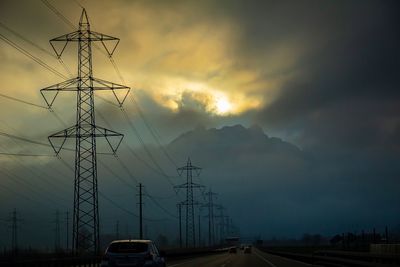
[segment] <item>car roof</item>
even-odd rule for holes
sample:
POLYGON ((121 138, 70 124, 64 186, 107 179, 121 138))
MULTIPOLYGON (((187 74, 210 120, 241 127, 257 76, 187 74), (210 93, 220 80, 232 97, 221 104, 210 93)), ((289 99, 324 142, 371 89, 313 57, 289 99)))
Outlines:
POLYGON ((116 243, 130 243, 128 242, 137 243, 145 243, 147 244, 152 243, 152 240, 148 240, 136 239, 132 240, 134 239, 128 239, 124 240, 115 240, 111 242, 111 244, 116 243))

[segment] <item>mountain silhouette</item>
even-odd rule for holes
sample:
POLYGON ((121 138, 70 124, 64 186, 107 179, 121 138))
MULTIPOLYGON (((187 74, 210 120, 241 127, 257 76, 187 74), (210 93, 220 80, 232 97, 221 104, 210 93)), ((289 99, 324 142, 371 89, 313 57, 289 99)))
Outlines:
POLYGON ((246 128, 241 125, 236 125, 232 126, 226 126, 219 129, 213 128, 207 129, 200 127, 185 133, 176 138, 167 147, 172 150, 174 155, 189 156, 196 158, 205 160, 204 164, 209 164, 206 159, 217 159, 226 163, 237 161, 238 158, 245 159, 253 159, 258 158, 258 161, 263 159, 267 161, 283 157, 305 159, 306 155, 299 148, 292 144, 275 137, 270 137, 263 132, 262 128, 256 125, 246 128))

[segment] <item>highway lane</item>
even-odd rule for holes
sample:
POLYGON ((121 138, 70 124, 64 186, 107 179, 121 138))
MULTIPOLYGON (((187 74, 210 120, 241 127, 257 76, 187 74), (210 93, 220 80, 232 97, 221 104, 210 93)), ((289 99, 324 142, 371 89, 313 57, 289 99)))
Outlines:
POLYGON ((232 254, 226 253, 201 257, 190 259, 182 260, 178 262, 172 262, 167 264, 167 267, 246 267, 250 266, 255 267, 302 267, 313 266, 313 265, 300 262, 269 254, 253 248, 252 253, 250 254, 245 254, 240 249, 237 254, 232 254))

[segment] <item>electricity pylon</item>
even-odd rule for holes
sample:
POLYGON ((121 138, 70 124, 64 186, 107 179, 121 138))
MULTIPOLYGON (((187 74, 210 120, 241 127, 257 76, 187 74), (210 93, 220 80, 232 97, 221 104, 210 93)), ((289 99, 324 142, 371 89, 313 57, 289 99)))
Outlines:
POLYGON ((203 188, 204 186, 193 182, 193 171, 195 171, 197 176, 200 174, 201 168, 196 166, 192 165, 190 158, 189 157, 186 166, 181 167, 177 169, 180 176, 186 170, 186 176, 187 182, 181 185, 175 186, 175 188, 179 189, 183 188, 186 189, 186 200, 179 204, 186 206, 186 237, 185 235, 186 241, 186 247, 190 247, 190 243, 195 248, 196 244, 195 219, 194 206, 200 204, 196 201, 194 201, 194 195, 193 188, 203 188))
POLYGON ((11 243, 12 251, 15 255, 16 254, 18 250, 18 222, 22 221, 20 220, 22 219, 18 219, 17 214, 16 208, 15 207, 12 213, 11 214, 11 218, 7 221, 11 222, 11 226, 10 227, 12 230, 12 241, 11 243))
POLYGON ((55 226, 54 230, 55 232, 54 247, 54 251, 57 252, 59 251, 61 247, 61 244, 60 239, 61 241, 60 234, 60 223, 59 210, 56 210, 55 217, 55 222, 54 220, 55 226))
POLYGON ((214 217, 219 219, 219 223, 217 224, 219 227, 219 241, 222 243, 226 236, 225 229, 226 224, 225 222, 225 218, 228 217, 224 215, 224 212, 225 208, 221 205, 216 205, 217 210, 219 210, 219 215, 218 215, 214 217))
POLYGON ((209 191, 204 195, 208 196, 208 203, 207 203, 202 206, 208 208, 208 215, 206 216, 204 216, 208 218, 208 234, 209 246, 211 246, 215 244, 215 230, 214 217, 215 219, 214 212, 214 207, 218 206, 214 203, 214 196, 216 196, 218 194, 211 191, 213 190, 209 189, 209 191))
POLYGON ((92 66, 92 42, 100 42, 104 47, 110 58, 114 52, 119 41, 117 38, 100 33, 91 30, 87 14, 84 8, 80 18, 78 30, 50 40, 57 57, 61 57, 68 43, 73 42, 78 42, 78 77, 70 79, 61 83, 41 89, 41 92, 50 110, 59 92, 67 91, 77 91, 77 101, 76 124, 66 129, 56 133, 48 137, 49 141, 58 156, 67 138, 75 138, 75 169, 74 192, 73 231, 72 246, 75 253, 99 252, 99 225, 97 171, 96 142, 96 137, 104 137, 115 155, 124 135, 96 125, 94 107, 94 90, 111 90, 121 107, 125 100, 130 88, 125 86, 106 81, 93 77, 92 66), (126 90, 126 95, 120 100, 115 90, 126 90), (46 95, 49 91, 54 94, 48 99, 46 95), (105 42, 115 42, 110 48, 105 42), (117 137, 117 143, 112 142, 112 137, 117 137), (56 140, 61 140, 60 144, 56 145, 56 140))

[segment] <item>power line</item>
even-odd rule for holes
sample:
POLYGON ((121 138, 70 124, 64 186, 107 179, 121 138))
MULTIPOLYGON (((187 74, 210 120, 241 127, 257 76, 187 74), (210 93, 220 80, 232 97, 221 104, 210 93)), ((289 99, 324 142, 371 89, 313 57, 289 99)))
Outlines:
POLYGON ((45 201, 41 202, 43 200, 38 200, 24 194, 23 194, 19 191, 14 190, 12 187, 9 187, 3 184, 0 184, 0 188, 2 188, 7 192, 13 192, 11 193, 16 194, 25 199, 30 203, 35 202, 40 206, 43 206, 44 203, 49 204, 45 201))
POLYGON ((146 196, 150 197, 149 198, 154 204, 168 215, 175 219, 178 219, 178 217, 170 212, 161 205, 155 198, 148 194, 146 189, 145 188, 146 192, 146 196))
MULTIPOLYGON (((0 97, 2 97, 11 100, 28 105, 33 106, 44 109, 49 110, 49 108, 44 106, 27 101, 20 98, 18 98, 10 96, 0 93, 0 97)), ((56 118, 56 120, 60 122, 60 124, 61 124, 66 127, 66 125, 62 120, 54 111, 55 110, 50 110, 52 115, 56 118)))
POLYGON ((18 153, 14 153, 0 152, 0 155, 7 156, 13 156, 30 157, 55 157, 55 155, 45 154, 30 154, 18 153))
POLYGON ((175 168, 178 168, 177 164, 167 151, 163 144, 161 143, 159 138, 155 132, 155 131, 148 121, 140 107, 138 102, 135 99, 131 93, 130 98, 132 102, 135 106, 137 110, 145 125, 163 152, 164 154, 167 158, 172 164, 175 168))
POLYGON ((2 27, 13 34, 27 43, 28 43, 35 47, 39 50, 48 55, 54 58, 56 58, 52 53, 28 39, 19 33, 12 29, 8 26, 1 22, 0 21, 0 26, 2 27))
MULTIPOLYGON (((136 130, 133 125, 131 125, 133 128, 135 133, 137 133, 138 138, 145 148, 146 151, 150 158, 162 174, 166 177, 171 184, 174 185, 169 179, 169 178, 155 160, 149 150, 148 150, 140 136, 136 130)), ((64 16, 53 6, 45 0, 41 1, 51 10, 57 15, 68 25, 73 28, 74 28, 73 24, 64 16)), ((112 57, 112 53, 110 54, 109 52, 109 59, 121 80, 124 81, 124 80, 113 58, 112 57)), ((132 177, 136 180, 130 172, 128 168, 124 165, 122 161, 118 160, 123 167, 129 174, 132 177)), ((166 211, 166 210, 153 199, 152 199, 159 207, 166 211)), ((154 135, 154 131, 151 131, 152 135, 154 135)), ((146 125, 149 126, 147 122, 146 121, 146 125)), ((130 119, 126 117, 128 121, 130 119)), ((106 102, 109 102, 104 99, 106 102)), ((124 111, 125 115, 128 115, 125 113, 124 111)))
MULTIPOLYGON (((48 194, 43 194, 44 189, 35 189, 37 188, 37 184, 35 184, 35 185, 16 175, 4 170, 5 169, 1 169, 0 171, 3 175, 7 176, 10 180, 14 181, 15 183, 25 185, 25 188, 32 192, 33 193, 39 196, 45 197, 50 203, 54 204, 54 199, 48 196, 46 195, 48 194)), ((52 195, 56 198, 58 198, 63 201, 67 201, 66 200, 55 194, 52 195)), ((51 193, 51 191, 47 191, 50 193, 51 193)), ((46 203, 48 203, 47 200, 46 203)))
MULTIPOLYGON (((0 136, 2 136, 10 138, 15 139, 26 142, 43 146, 48 147, 52 147, 52 146, 46 143, 41 142, 33 140, 23 137, 18 136, 3 132, 0 132, 0 136)), ((74 151, 73 149, 67 148, 60 148, 69 151, 74 151)))
MULTIPOLYGON (((156 169, 152 166, 145 160, 138 155, 130 146, 124 139, 122 142, 128 150, 134 157, 140 161, 150 169, 159 175, 165 175, 165 173, 163 173, 156 169)), ((112 128, 112 127, 108 121, 104 116, 99 110, 96 110, 97 115, 100 117, 107 126, 108 127, 112 128)))
POLYGON ((116 177, 119 180, 124 184, 129 187, 135 190, 137 190, 137 188, 136 187, 132 185, 123 178, 116 173, 102 161, 99 158, 98 161, 103 168, 104 168, 114 176, 112 177, 116 177))
POLYGON ((58 187, 62 189, 65 189, 65 187, 60 187, 59 180, 59 182, 55 182, 53 179, 53 177, 51 177, 46 173, 41 170, 43 169, 38 168, 34 165, 32 165, 26 164, 26 161, 22 160, 21 159, 17 157, 11 156, 11 159, 21 166, 23 168, 27 169, 31 175, 33 175, 38 178, 40 178, 39 181, 43 181, 47 184, 51 185, 54 187, 58 187))
MULTIPOLYGON (((117 203, 111 199, 106 196, 100 191, 98 191, 100 196, 106 200, 114 206, 118 208, 128 214, 133 216, 137 218, 139 218, 139 215, 136 214, 121 206, 117 203)), ((165 221, 165 219, 157 219, 143 218, 143 220, 155 222, 165 221)))
POLYGON ((56 56, 44 48, 25 37, 23 35, 12 29, 8 26, 1 22, 0 21, 0 26, 2 27, 13 34, 27 43, 28 43, 44 53, 58 60, 65 70, 71 77, 73 76, 70 70, 66 64, 65 64, 61 58, 56 56))
POLYGON ((10 96, 0 93, 0 96, 4 98, 8 98, 7 99, 22 103, 32 106, 33 106, 44 109, 48 109, 47 107, 37 104, 30 102, 14 97, 10 96))
POLYGON ((41 0, 42 3, 50 10, 55 14, 67 25, 71 28, 71 29, 76 30, 76 29, 73 23, 63 15, 52 5, 46 0, 41 0))
POLYGON ((58 71, 54 68, 50 66, 39 58, 33 55, 25 49, 21 47, 2 34, 0 32, 0 39, 1 39, 9 45, 11 46, 20 52, 34 61, 40 65, 54 74, 64 79, 67 79, 68 77, 58 71))
MULTIPOLYGON (((171 177, 173 176, 169 176, 161 169, 160 171, 160 167, 157 169, 152 166, 145 160, 138 155, 130 146, 124 139, 123 143, 131 154, 140 161, 144 164, 150 169, 159 175, 161 175, 167 178, 171 177)), ((144 147, 145 145, 141 137, 138 132, 134 126, 130 121, 129 118, 125 117, 125 118, 133 130, 136 136, 138 136, 138 139, 142 141, 141 143, 144 147)), ((96 110, 97 115, 102 119, 107 126, 111 128, 110 124, 104 116, 99 110, 96 110)), ((159 165, 156 162, 155 165, 159 165)), ((146 147, 145 149, 147 149, 147 146, 146 147)), ((148 150, 148 153, 150 153, 148 150)))
POLYGON ((131 121, 128 116, 125 110, 122 110, 125 120, 127 121, 132 130, 135 134, 139 141, 142 145, 146 153, 150 159, 156 167, 159 170, 163 177, 165 177, 172 186, 175 186, 175 184, 171 181, 169 176, 168 176, 157 162, 152 154, 144 142, 142 138, 136 128, 131 121))
MULTIPOLYGON (((159 145, 166 156, 171 162, 174 166, 177 169, 177 165, 170 155, 168 153, 155 134, 154 131, 145 117, 139 106, 137 104, 137 108, 140 115, 145 123, 146 126, 149 130, 151 134, 159 145)), ((73 23, 69 20, 52 5, 46 0, 40 0, 52 11, 65 23, 73 29, 75 29, 73 23)), ((112 56, 113 55, 108 55, 108 57, 110 61, 120 80, 125 84, 125 80, 120 71, 115 61, 112 56)), ((168 179, 170 179, 169 178, 155 160, 153 156, 151 155, 150 154, 147 148, 145 148, 146 152, 149 156, 151 160, 156 166, 160 171, 160 173, 168 179)), ((99 97, 108 103, 110 102, 106 99, 99 96, 97 97, 99 97)), ((134 103, 136 102, 132 95, 131 97, 134 103)), ((78 5, 82 7, 81 3, 76 2, 78 5)), ((174 184, 169 180, 170 184, 174 186, 174 184)), ((136 129, 134 132, 137 133, 136 129)), ((142 141, 140 142, 144 145, 142 141)))

